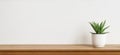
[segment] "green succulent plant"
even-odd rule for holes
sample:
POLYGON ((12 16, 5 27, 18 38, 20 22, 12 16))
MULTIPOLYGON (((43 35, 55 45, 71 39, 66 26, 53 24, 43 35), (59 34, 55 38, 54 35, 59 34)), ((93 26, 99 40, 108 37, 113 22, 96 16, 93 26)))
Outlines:
POLYGON ((106 26, 105 23, 106 25, 106 20, 99 23, 97 22, 90 22, 90 24, 95 32, 95 33, 92 34, 104 34, 109 33, 104 31, 110 27, 111 26, 106 26))

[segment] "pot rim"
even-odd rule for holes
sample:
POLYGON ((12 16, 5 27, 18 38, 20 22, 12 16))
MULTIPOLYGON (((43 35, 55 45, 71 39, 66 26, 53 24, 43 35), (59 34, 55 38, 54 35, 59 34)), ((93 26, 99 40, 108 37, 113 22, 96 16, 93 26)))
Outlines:
MULTIPOLYGON (((89 32, 92 34, 97 34, 94 32, 89 32)), ((105 32, 107 33, 101 33, 104 34, 108 34, 110 32, 105 32)))

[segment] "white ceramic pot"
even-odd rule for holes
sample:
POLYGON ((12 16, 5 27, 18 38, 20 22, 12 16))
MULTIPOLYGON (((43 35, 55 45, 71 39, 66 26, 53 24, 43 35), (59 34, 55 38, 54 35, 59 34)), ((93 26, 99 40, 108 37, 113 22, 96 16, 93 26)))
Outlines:
POLYGON ((104 47, 106 43, 106 34, 92 34, 92 43, 94 47, 104 47))

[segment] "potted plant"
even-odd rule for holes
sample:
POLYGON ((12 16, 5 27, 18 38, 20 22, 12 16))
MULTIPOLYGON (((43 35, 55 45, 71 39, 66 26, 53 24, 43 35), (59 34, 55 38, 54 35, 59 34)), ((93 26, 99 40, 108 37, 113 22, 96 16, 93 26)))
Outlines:
POLYGON ((110 27, 105 25, 106 24, 106 20, 101 22, 100 23, 96 22, 90 22, 90 24, 95 32, 91 32, 92 34, 92 43, 94 47, 104 47, 106 43, 106 34, 109 33, 104 31, 110 27))

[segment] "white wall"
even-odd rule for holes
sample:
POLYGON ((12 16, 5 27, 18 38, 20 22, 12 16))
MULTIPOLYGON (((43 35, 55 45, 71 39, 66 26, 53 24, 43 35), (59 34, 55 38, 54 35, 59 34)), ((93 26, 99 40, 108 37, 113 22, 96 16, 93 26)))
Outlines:
POLYGON ((111 28, 107 31, 110 31, 108 38, 108 44, 120 44, 120 24, 119 26, 120 20, 120 0, 0 0, 0 44, 89 44, 91 43, 90 36, 91 36, 89 32, 92 31, 93 31, 89 24, 87 23, 90 21, 101 21, 106 19, 107 20, 109 25, 111 25, 111 28))

